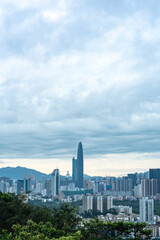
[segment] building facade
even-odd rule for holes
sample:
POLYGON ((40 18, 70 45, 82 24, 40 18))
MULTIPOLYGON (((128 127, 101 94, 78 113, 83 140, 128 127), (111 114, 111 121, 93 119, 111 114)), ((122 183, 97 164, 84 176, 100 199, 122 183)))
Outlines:
POLYGON ((77 158, 76 160, 73 156, 72 163, 72 181, 75 183, 76 187, 81 188, 85 187, 84 186, 83 179, 83 152, 82 143, 80 142, 79 141, 77 154, 77 158))
POLYGON ((60 176, 59 169, 55 169, 52 173, 51 178, 51 195, 54 196, 55 196, 59 195, 60 187, 60 176))
POLYGON ((93 211, 97 211, 97 210, 101 212, 102 213, 103 213, 112 208, 113 208, 113 198, 110 196, 102 195, 104 196, 100 195, 95 196, 97 195, 92 196, 94 195, 84 195, 83 198, 82 204, 82 208, 83 212, 86 211, 92 210, 93 211))
POLYGON ((150 180, 153 179, 157 179, 157 189, 159 194, 160 192, 160 169, 158 168, 156 169, 149 169, 149 176, 150 180))
POLYGON ((78 146, 77 157, 77 187, 79 188, 83 188, 83 152, 82 143, 80 142, 78 146))
POLYGON ((147 198, 149 197, 143 197, 143 198, 139 200, 140 216, 140 222, 153 223, 154 221, 154 200, 152 199, 147 198))

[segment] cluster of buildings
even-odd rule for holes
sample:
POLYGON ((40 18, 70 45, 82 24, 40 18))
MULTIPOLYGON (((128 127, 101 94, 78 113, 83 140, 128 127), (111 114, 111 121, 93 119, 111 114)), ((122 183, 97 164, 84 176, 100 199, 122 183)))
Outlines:
POLYGON ((87 194, 83 196, 82 201, 82 212, 87 212, 91 210, 94 211, 99 211, 100 213, 104 213, 108 210, 112 208, 113 208, 113 198, 111 196, 103 195, 87 195, 87 194))
POLYGON ((82 205, 80 208, 80 212, 97 211, 103 214, 98 217, 106 221, 135 221, 146 222, 148 226, 154 228, 153 232, 156 232, 156 236, 160 236, 160 230, 155 223, 160 221, 159 217, 154 215, 154 200, 160 200, 160 169, 149 169, 149 171, 144 173, 139 173, 127 174, 127 176, 121 177, 113 177, 109 176, 103 177, 90 177, 84 178, 83 167, 83 149, 81 141, 78 145, 77 157, 72 159, 72 177, 67 170, 66 176, 61 176, 59 169, 54 169, 49 178, 45 179, 44 175, 40 180, 36 180, 34 176, 25 174, 24 179, 13 180, 7 177, 0 177, 0 189, 3 193, 8 192, 19 194, 22 192, 28 195, 31 200, 38 199, 44 202, 57 200, 63 202, 82 201, 82 205), (140 214, 138 215, 132 213, 132 207, 126 206, 114 206, 113 201, 115 199, 139 199, 139 210, 140 214), (113 207, 117 212, 117 216, 109 213, 104 216, 105 213, 113 207))

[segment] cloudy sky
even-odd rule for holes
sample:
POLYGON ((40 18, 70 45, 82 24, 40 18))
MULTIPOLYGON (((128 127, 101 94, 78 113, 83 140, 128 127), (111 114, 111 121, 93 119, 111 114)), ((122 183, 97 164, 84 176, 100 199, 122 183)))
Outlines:
POLYGON ((77 0, 0 0, 0 167, 19 165, 36 169, 48 173, 58 166, 62 174, 71 169, 71 158, 76 155, 78 142, 82 141, 84 150, 85 172, 91 175, 121 175, 128 172, 145 171, 152 167, 160 167, 160 4, 159 0, 77 0))

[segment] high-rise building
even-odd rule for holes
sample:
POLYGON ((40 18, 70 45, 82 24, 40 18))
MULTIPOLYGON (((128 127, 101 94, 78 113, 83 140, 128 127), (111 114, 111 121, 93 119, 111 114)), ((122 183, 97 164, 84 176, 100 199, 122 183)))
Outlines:
POLYGON ((137 173, 133 173, 135 174, 128 174, 128 179, 132 180, 132 188, 133 190, 134 186, 136 186, 137 182, 137 173))
POLYGON ((46 180, 46 194, 48 197, 51 196, 51 179, 47 179, 49 180, 46 180))
POLYGON ((83 196, 82 207, 82 211, 84 211, 82 212, 91 210, 95 211, 97 210, 101 212, 102 213, 103 213, 112 208, 113 208, 113 198, 111 196, 103 195, 104 196, 100 195, 93 195, 95 196, 89 195, 85 195, 83 196))
POLYGON ((0 191, 2 191, 2 193, 6 193, 7 191, 7 183, 2 180, 1 182, 0 180, 0 191))
POLYGON ((102 182, 98 184, 98 192, 102 193, 103 192, 106 190, 106 185, 102 182))
POLYGON ((105 212, 110 209, 113 208, 113 198, 110 196, 104 195, 103 198, 103 211, 105 212))
POLYGON ((140 214, 140 222, 144 222, 153 223, 154 221, 154 200, 152 199, 148 199, 148 197, 143 197, 143 198, 139 200, 140 214))
POLYGON ((150 180, 148 179, 141 179, 142 194, 142 197, 145 197, 150 196, 150 180))
POLYGON ((151 190, 150 195, 152 196, 156 196, 156 195, 158 192, 157 183, 157 179, 151 179, 150 182, 151 187, 150 188, 151 190))
POLYGON ((31 186, 30 181, 31 181, 30 178, 28 180, 27 174, 25 174, 24 179, 24 185, 23 190, 24 188, 24 193, 29 193, 31 191, 31 187, 30 184, 31 186))
POLYGON ((101 212, 102 214, 103 212, 103 196, 97 196, 97 210, 101 212))
POLYGON ((77 154, 77 187, 79 188, 83 188, 83 151, 82 144, 83 143, 79 142, 77 154))
POLYGON ((134 186, 134 196, 140 198, 142 197, 142 185, 140 184, 136 185, 138 186, 134 186))
POLYGON ((60 176, 59 169, 55 169, 52 173, 51 178, 51 195, 55 196, 59 195, 60 187, 60 176))
POLYGON ((17 180, 17 194, 21 194, 19 193, 23 190, 24 184, 24 180, 17 180))
POLYGON ((77 177, 77 162, 75 158, 73 156, 72 163, 72 180, 75 184, 76 183, 77 177))
POLYGON ((84 195, 82 201, 82 206, 83 212, 91 210, 93 210, 93 196, 91 195, 84 195))
POLYGON ((149 169, 149 178, 152 179, 157 179, 157 181, 158 193, 160 193, 160 168, 156 168, 158 169, 149 169))
POLYGON ((35 192, 38 193, 42 193, 43 187, 43 183, 41 181, 37 181, 36 184, 35 192))
POLYGON ((76 185, 76 187, 81 188, 83 188, 83 152, 82 143, 80 142, 79 141, 77 155, 77 159, 73 158, 72 161, 72 180, 76 185))

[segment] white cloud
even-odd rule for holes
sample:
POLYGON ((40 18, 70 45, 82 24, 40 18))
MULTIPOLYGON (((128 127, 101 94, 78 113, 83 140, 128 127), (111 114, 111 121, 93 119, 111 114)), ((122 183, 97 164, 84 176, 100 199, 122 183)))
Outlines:
POLYGON ((64 11, 58 11, 60 12, 52 11, 44 11, 43 13, 42 11, 42 15, 46 20, 50 21, 54 21, 53 22, 58 20, 63 17, 66 16, 67 13, 64 11))

